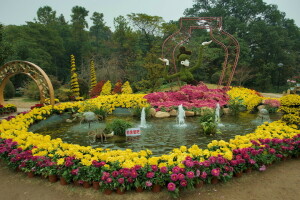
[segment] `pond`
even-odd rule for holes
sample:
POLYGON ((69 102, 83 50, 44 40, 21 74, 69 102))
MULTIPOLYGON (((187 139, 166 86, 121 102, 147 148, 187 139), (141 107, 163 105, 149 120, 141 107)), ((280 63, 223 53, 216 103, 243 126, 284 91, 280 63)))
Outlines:
MULTIPOLYGON (((253 132, 258 125, 262 124, 262 121, 257 120, 257 114, 242 113, 238 116, 224 115, 221 119, 222 126, 218 127, 222 133, 212 136, 207 136, 200 132, 200 127, 198 122, 199 118, 197 117, 188 117, 185 119, 186 127, 178 127, 175 117, 162 119, 152 118, 147 121, 148 128, 141 128, 141 136, 135 137, 127 137, 115 136, 111 138, 107 138, 102 144, 100 140, 93 141, 95 140, 88 135, 88 131, 100 128, 104 128, 106 122, 109 122, 116 118, 123 119, 129 121, 133 124, 133 127, 138 127, 140 124, 140 120, 127 115, 111 115, 106 118, 105 122, 94 122, 89 125, 88 123, 84 123, 80 124, 79 122, 67 123, 64 121, 71 116, 65 115, 55 115, 30 127, 29 130, 30 131, 44 135, 49 135, 53 138, 61 138, 64 142, 86 146, 115 149, 131 149, 134 151, 148 149, 152 151, 154 155, 159 155, 169 153, 173 148, 177 148, 183 145, 189 147, 195 144, 202 148, 206 148, 206 145, 213 140, 223 140, 227 141, 237 135, 244 135, 253 132)), ((271 122, 280 119, 281 115, 277 113, 270 115, 271 122)))

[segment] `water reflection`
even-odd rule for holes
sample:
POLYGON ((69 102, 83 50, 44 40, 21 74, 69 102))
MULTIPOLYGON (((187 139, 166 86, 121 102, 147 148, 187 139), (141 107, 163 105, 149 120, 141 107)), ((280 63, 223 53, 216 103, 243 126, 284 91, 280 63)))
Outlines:
MULTIPOLYGON (((182 128, 176 127, 176 121, 174 118, 156 119, 151 119, 147 120, 148 128, 141 128, 141 136, 134 138, 115 136, 112 138, 108 138, 103 144, 99 141, 93 142, 88 135, 88 131, 100 128, 105 128, 105 122, 92 122, 90 128, 88 127, 88 123, 79 124, 79 122, 75 123, 65 123, 63 118, 59 123, 56 116, 54 121, 50 118, 45 121, 42 126, 38 124, 30 128, 31 131, 45 135, 51 135, 52 138, 61 138, 64 142, 88 146, 115 149, 124 149, 129 148, 134 151, 138 151, 144 149, 150 149, 154 155, 161 155, 169 152, 174 148, 184 145, 189 147, 194 144, 196 144, 203 148, 212 140, 218 140, 222 139, 227 141, 237 135, 243 135, 254 131, 257 125, 260 125, 257 122, 253 123, 258 115, 255 114, 241 113, 239 117, 227 116, 222 117, 222 124, 225 126, 219 127, 222 133, 221 135, 207 136, 199 132, 200 129, 198 121, 198 117, 189 117, 185 119, 186 127, 182 128)), ((140 125, 140 120, 132 118, 131 116, 117 116, 119 118, 127 120, 133 123, 135 128, 140 125)), ((280 119, 280 114, 273 114, 269 116, 272 121, 280 119)), ((106 120, 107 123, 117 117, 115 116, 109 116, 106 120)))

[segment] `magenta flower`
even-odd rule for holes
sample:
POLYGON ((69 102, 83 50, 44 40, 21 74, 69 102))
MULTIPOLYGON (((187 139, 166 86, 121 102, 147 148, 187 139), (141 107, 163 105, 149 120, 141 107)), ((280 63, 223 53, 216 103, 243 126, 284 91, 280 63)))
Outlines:
POLYGON ((119 178, 118 181, 121 185, 122 184, 124 183, 124 178, 119 178))
POLYGON ((79 169, 77 168, 78 169, 73 169, 71 172, 72 175, 78 175, 79 169))
POLYGON ((175 173, 179 173, 180 169, 180 167, 178 166, 176 166, 172 168, 172 172, 175 173))
POLYGON ((157 165, 151 165, 152 172, 153 171, 155 172, 158 171, 158 169, 157 165))
POLYGON ((178 179, 178 175, 176 174, 171 174, 171 177, 170 177, 172 181, 177 181, 178 179))
POLYGON ((181 186, 186 187, 187 185, 187 181, 185 180, 181 180, 180 183, 181 186))
POLYGON ((117 171, 113 171, 112 174, 113 177, 117 177, 119 174, 119 172, 117 171))
POLYGON ((149 178, 153 178, 155 174, 153 173, 155 172, 147 172, 146 177, 149 178))
POLYGON ((112 178, 111 179, 110 177, 106 179, 107 184, 108 183, 111 183, 113 181, 112 178))
POLYGON ((179 173, 178 176, 178 180, 182 180, 185 179, 185 175, 181 173, 179 173))
POLYGON ((213 169, 211 170, 211 174, 214 176, 219 176, 220 174, 220 169, 218 168, 213 169))
POLYGON ((164 166, 160 168, 160 172, 164 174, 168 172, 168 168, 164 166))
POLYGON ((190 171, 186 173, 187 177, 190 179, 194 178, 195 176, 193 171, 190 171))
POLYGON ((168 183, 167 187, 169 191, 175 191, 176 189, 176 185, 174 183, 170 182, 171 183, 168 183))
POLYGON ((136 178, 138 175, 138 173, 134 170, 132 170, 131 173, 131 178, 136 178))

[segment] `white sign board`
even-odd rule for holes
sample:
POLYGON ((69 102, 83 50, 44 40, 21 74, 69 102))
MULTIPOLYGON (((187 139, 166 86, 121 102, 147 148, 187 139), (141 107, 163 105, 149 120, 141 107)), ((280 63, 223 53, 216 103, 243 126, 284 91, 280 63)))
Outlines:
POLYGON ((140 128, 129 128, 128 130, 127 128, 125 132, 126 136, 140 136, 141 135, 141 131, 140 128))

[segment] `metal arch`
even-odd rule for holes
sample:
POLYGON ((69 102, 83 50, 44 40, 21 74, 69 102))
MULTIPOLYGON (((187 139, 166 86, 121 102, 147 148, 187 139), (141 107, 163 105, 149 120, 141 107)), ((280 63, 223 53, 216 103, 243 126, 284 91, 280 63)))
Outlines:
POLYGON ((44 103, 47 96, 49 96, 50 100, 50 104, 53 106, 55 102, 54 97, 54 92, 52 84, 49 78, 45 72, 38 66, 33 63, 26 61, 20 61, 16 60, 18 61, 12 61, 5 64, 0 68, 0 102, 3 106, 4 102, 4 97, 3 95, 4 89, 9 78, 17 74, 25 74, 34 80, 38 87, 40 92, 40 103, 44 103))
POLYGON ((224 60, 223 64, 222 71, 220 78, 219 77, 218 87, 223 86, 229 87, 233 78, 238 61, 240 52, 240 47, 238 41, 231 35, 223 30, 222 29, 222 17, 189 17, 187 18, 180 18, 179 23, 180 21, 180 26, 179 30, 174 33, 167 38, 163 43, 162 48, 162 58, 166 58, 170 60, 170 64, 172 64, 174 69, 175 73, 177 72, 175 57, 175 53, 177 48, 184 43, 188 41, 192 34, 192 30, 197 29, 210 29, 210 36, 212 40, 223 48, 225 52, 224 60), (214 36, 214 30, 229 39, 234 45, 234 52, 230 52, 232 43, 226 45, 214 36), (232 69, 227 81, 227 83, 224 79, 229 68, 229 62, 233 62, 232 65, 232 69), (195 24, 189 25, 188 23, 190 21, 195 24), (232 60, 232 56, 234 56, 234 60, 232 60), (178 40, 178 42, 175 41, 178 40))

